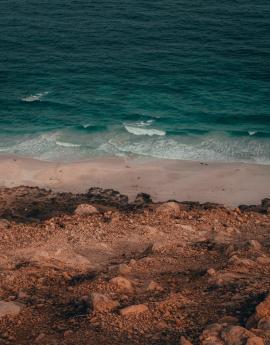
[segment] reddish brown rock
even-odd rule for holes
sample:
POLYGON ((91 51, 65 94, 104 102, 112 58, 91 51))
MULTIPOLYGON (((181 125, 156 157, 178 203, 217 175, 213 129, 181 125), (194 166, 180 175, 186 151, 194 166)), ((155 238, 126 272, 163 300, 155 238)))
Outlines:
POLYGON ((120 314, 123 316, 127 317, 128 316, 136 316, 142 313, 144 313, 148 311, 149 310, 147 306, 143 304, 138 304, 140 305, 135 305, 129 306, 120 310, 120 314))
POLYGON ((119 276, 114 278, 113 277, 110 281, 110 284, 118 290, 125 293, 133 293, 134 289, 133 290, 133 285, 131 281, 123 277, 119 276))
POLYGON ((119 306, 119 304, 118 302, 113 300, 109 297, 106 295, 98 293, 92 293, 91 296, 91 303, 94 311, 98 312, 109 311, 119 306))

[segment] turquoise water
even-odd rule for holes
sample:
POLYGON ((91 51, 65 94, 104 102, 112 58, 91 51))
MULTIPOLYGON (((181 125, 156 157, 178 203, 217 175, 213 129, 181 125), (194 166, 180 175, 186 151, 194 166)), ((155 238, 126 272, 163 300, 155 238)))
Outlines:
POLYGON ((55 0, 0 0, 0 154, 14 154, 48 160, 75 160, 98 156, 137 156, 179 159, 258 162, 270 165, 270 2, 263 0, 233 0, 221 1, 203 0, 127 0, 123 1, 55 0))

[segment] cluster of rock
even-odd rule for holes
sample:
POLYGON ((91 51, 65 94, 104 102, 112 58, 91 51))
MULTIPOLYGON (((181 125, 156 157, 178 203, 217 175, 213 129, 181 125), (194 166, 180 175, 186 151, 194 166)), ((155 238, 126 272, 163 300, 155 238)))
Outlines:
POLYGON ((249 210, 243 213, 240 209, 230 210, 218 205, 171 201, 154 205, 148 194, 140 194, 131 205, 126 197, 115 191, 92 188, 86 195, 76 196, 61 193, 55 201, 53 193, 31 188, 32 201, 26 204, 25 190, 20 188, 15 191, 19 203, 15 208, 15 199, 4 206, 5 212, 11 204, 13 215, 16 210, 18 217, 23 215, 23 206, 28 217, 41 207, 42 220, 44 207, 49 207, 45 219, 54 207, 64 199, 70 213, 40 222, 22 225, 4 219, 0 225, 0 247, 0 344, 16 344, 16 334, 26 334, 24 326, 31 332, 28 315, 46 319, 46 327, 40 321, 37 334, 24 339, 25 343, 53 344, 50 339, 55 338, 55 343, 72 344, 86 344, 89 337, 101 336, 112 344, 123 344, 128 340, 131 344, 228 345, 270 345, 270 254, 268 201, 263 201, 264 212, 258 215, 249 210))
POLYGON ((245 327, 233 323, 237 323, 237 319, 232 318, 227 322, 218 323, 212 324, 205 329, 201 335, 200 340, 202 345, 262 345, 270 343, 270 294, 264 301, 257 305, 255 313, 249 318, 245 326, 245 327))

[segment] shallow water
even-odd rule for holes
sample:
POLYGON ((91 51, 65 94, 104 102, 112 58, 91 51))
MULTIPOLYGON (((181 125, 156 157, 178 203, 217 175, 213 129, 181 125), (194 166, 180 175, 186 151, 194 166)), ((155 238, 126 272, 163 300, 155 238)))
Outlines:
POLYGON ((11 153, 49 160, 76 160, 93 156, 114 155, 120 156, 133 155, 180 159, 259 162, 270 164, 270 2, 245 0, 216 2, 211 0, 199 1, 175 0, 135 1, 127 0, 118 2, 75 0, 67 2, 56 0, 2 0, 0 4, 1 17, 0 30, 0 153, 11 153))

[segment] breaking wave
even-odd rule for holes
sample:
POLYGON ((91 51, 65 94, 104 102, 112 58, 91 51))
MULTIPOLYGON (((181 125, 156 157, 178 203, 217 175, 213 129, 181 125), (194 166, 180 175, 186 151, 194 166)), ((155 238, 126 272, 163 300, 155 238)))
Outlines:
POLYGON ((60 146, 67 147, 78 147, 82 146, 80 144, 76 144, 67 142, 56 141, 56 144, 60 146))
POLYGON ((166 134, 166 132, 165 131, 153 128, 148 128, 141 125, 140 124, 136 125, 125 124, 124 126, 126 130, 130 133, 134 135, 140 136, 144 135, 153 136, 165 136, 166 134))
POLYGON ((26 96, 20 99, 24 102, 37 102, 43 100, 41 99, 49 93, 47 92, 43 92, 35 94, 27 96, 26 96))

